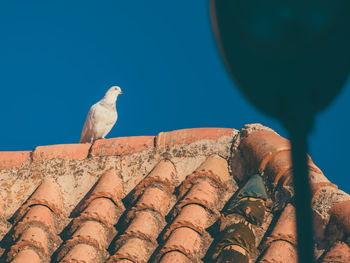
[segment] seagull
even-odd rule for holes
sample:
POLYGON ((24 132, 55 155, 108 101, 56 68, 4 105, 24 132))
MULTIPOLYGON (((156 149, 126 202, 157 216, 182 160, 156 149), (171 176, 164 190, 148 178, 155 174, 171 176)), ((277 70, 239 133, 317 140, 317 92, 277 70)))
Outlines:
POLYGON ((93 143, 95 140, 103 138, 108 134, 115 124, 117 120, 116 102, 118 95, 123 94, 119 86, 112 86, 106 93, 104 97, 98 102, 91 107, 89 111, 81 134, 80 143, 93 143))

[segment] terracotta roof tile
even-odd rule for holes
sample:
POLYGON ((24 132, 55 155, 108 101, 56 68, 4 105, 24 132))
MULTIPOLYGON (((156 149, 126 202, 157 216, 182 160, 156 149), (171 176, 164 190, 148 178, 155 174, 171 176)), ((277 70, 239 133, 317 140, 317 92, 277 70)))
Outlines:
POLYGON ((58 159, 81 160, 86 158, 88 154, 91 144, 61 144, 61 145, 39 146, 34 150, 33 155, 33 161, 43 160, 58 159))
POLYGON ((240 144, 240 149, 242 150, 243 154, 248 161, 251 165, 255 165, 256 169, 264 170, 266 164, 276 153, 292 149, 288 140, 271 131, 264 130, 260 130, 252 133, 247 137, 242 140, 240 144))
POLYGON ((97 140, 92 147, 91 156, 103 156, 120 155, 124 155, 136 153, 145 150, 149 148, 153 148, 154 144, 154 136, 137 136, 135 137, 124 137, 108 139, 97 140))
POLYGON ((162 228, 161 227, 158 218, 149 210, 141 210, 136 212, 130 224, 126 230, 125 231, 126 234, 134 234, 137 236, 142 236, 142 238, 145 238, 155 243, 158 236, 162 228))
POLYGON ((127 259, 120 259, 116 257, 114 258, 111 257, 107 262, 110 263, 114 262, 123 263, 133 263, 135 262, 127 259))
POLYGON ((83 204, 80 208, 81 213, 78 217, 74 219, 69 231, 71 235, 68 240, 66 240, 60 249, 57 258, 63 262, 68 262, 76 260, 80 260, 78 253, 84 253, 80 251, 86 251, 91 254, 86 260, 88 262, 98 260, 97 262, 104 262, 108 257, 107 248, 116 232, 113 225, 115 224, 125 209, 121 199, 123 192, 123 182, 114 170, 107 170, 100 178, 92 189, 86 200, 83 200, 83 204), (71 251, 75 252, 72 255, 71 251))
POLYGON ((0 152, 0 170, 4 169, 19 168, 25 163, 30 160, 31 151, 14 151, 10 152, 6 151, 8 152, 0 152))
POLYGON ((42 263, 42 259, 40 257, 33 249, 29 248, 25 248, 15 255, 11 262, 14 263, 22 263, 26 262, 35 263, 42 263))
POLYGON ((261 170, 263 171, 264 170, 266 176, 268 176, 275 186, 279 183, 282 184, 286 184, 287 179, 288 181, 290 180, 290 176, 286 177, 282 177, 286 172, 292 168, 291 154, 291 150, 284 150, 286 151, 282 151, 274 153, 269 156, 269 161, 265 164, 265 168, 261 170))
POLYGON ((345 263, 350 262, 350 250, 349 246, 345 243, 341 242, 338 242, 333 245, 325 255, 322 260, 321 262, 324 263, 335 263, 333 262, 340 263, 345 263))
POLYGON ((163 237, 166 240, 173 230, 181 226, 187 226, 199 232, 203 232, 207 228, 213 224, 217 218, 207 211, 207 209, 200 205, 196 204, 189 204, 182 208, 180 213, 178 215, 173 221, 170 227, 168 228, 163 237))
POLYGON ((265 253, 263 257, 259 262, 264 263, 272 263, 276 262, 291 263, 296 263, 298 262, 297 257, 297 251, 295 246, 287 242, 283 241, 277 241, 273 243, 272 243, 268 250, 265 253))
POLYGON ((276 262, 297 263, 296 236, 296 227, 295 208, 289 203, 283 211, 276 224, 271 234, 267 237, 263 247, 266 250, 260 262, 276 262))
MULTIPOLYGON (((0 188, 4 200, 0 200, 0 233, 3 240, 0 244, 0 262, 51 262, 92 263, 107 262, 225 262, 229 260, 237 262, 297 262, 294 206, 290 204, 293 200, 292 173, 289 142, 268 128, 260 125, 247 125, 240 131, 223 128, 206 128, 190 129, 161 133, 156 136, 128 137, 98 140, 93 144, 75 144, 44 146, 37 147, 31 156, 31 152, 0 152, 0 188)), ((310 179, 313 193, 312 206, 315 225, 316 254, 320 262, 349 262, 350 225, 348 221, 350 196, 333 185, 309 157, 310 179)))
POLYGON ((163 219, 170 209, 170 203, 172 198, 172 194, 174 190, 174 182, 173 178, 177 174, 174 165, 170 162, 165 160, 161 160, 150 173, 147 177, 142 180, 135 188, 135 193, 134 191, 133 198, 134 206, 128 214, 129 219, 133 217, 136 211, 147 210, 153 211, 159 214, 160 218, 163 219), (161 176, 164 175, 164 178, 161 176))
POLYGON ((196 169, 195 174, 197 173, 199 174, 212 175, 218 180, 222 183, 227 183, 230 179, 230 175, 228 169, 227 161, 223 158, 219 156, 214 154, 215 155, 210 155, 206 160, 205 162, 204 162, 196 169))
POLYGON ((85 200, 81 208, 82 209, 83 209, 87 206, 94 200, 98 198, 103 198, 101 197, 107 198, 113 201, 115 204, 117 206, 124 210, 124 207, 120 200, 123 196, 123 182, 119 175, 118 175, 114 169, 110 169, 103 174, 96 184, 88 198, 85 200))
POLYGON ((56 213, 60 216, 58 207, 63 205, 59 203, 60 195, 53 181, 49 180, 45 180, 37 189, 22 207, 23 209, 18 212, 15 222, 16 223, 13 229, 13 237, 14 243, 7 254, 7 259, 20 262, 20 258, 30 257, 33 262, 39 257, 43 262, 47 262, 55 250, 59 245, 61 241, 57 234, 58 223, 58 219, 56 215, 48 206, 55 207, 56 213), (43 195, 52 190, 52 196, 47 198, 43 195), (19 216, 24 213, 23 217, 19 216), (37 253, 36 257, 33 253, 37 253))
POLYGON ((76 245, 72 247, 60 262, 63 263, 82 263, 80 262, 89 263, 100 263, 104 262, 104 260, 94 246, 82 243, 77 243, 76 245))
POLYGON ((187 177, 180 189, 180 196, 182 199, 176 207, 177 216, 165 233, 164 238, 166 242, 158 255, 158 259, 170 251, 179 250, 190 259, 195 262, 199 262, 206 252, 211 242, 211 239, 205 229, 217 219, 219 214, 219 210, 223 207, 224 203, 220 196, 223 196, 221 192, 228 189, 228 187, 220 188, 229 179, 227 165, 227 161, 217 156, 213 155, 207 158, 199 167, 195 172, 187 177), (193 239, 181 240, 187 235, 193 239), (212 176, 204 176, 209 173, 212 176), (205 215, 201 218, 198 216, 205 215), (188 189, 187 193, 184 189, 188 189), (195 243, 197 247, 193 247, 195 243), (193 210, 189 208, 195 208, 193 210))
POLYGON ((176 182, 175 178, 177 173, 173 164, 168 160, 161 160, 154 168, 147 177, 142 180, 135 188, 135 191, 133 195, 133 199, 134 201, 144 192, 146 188, 152 185, 161 185, 161 186, 164 190, 170 194, 173 193, 176 182))
POLYGON ((19 223, 23 223, 27 224, 33 222, 39 222, 39 223, 44 225, 51 229, 55 230, 55 233, 57 228, 55 220, 53 211, 47 206, 39 203, 40 204, 35 204, 29 207, 26 212, 24 216, 21 218, 21 222, 19 223))
POLYGON ((338 240, 342 240, 346 238, 350 239, 350 200, 348 201, 343 201, 332 206, 330 210, 328 212, 330 215, 330 220, 326 230, 326 235, 328 240, 332 242, 336 241, 337 239, 335 237, 339 238, 338 240))
POLYGON ((185 255, 179 251, 171 251, 162 256, 160 263, 191 263, 192 261, 185 255))
POLYGON ((182 184, 179 189, 179 198, 185 197, 178 206, 180 208, 190 203, 195 203, 197 202, 213 212, 217 214, 218 210, 220 210, 224 204, 222 197, 224 192, 228 190, 229 187, 228 182, 230 178, 228 170, 228 165, 226 160, 216 155, 210 155, 192 174, 188 175, 182 184))
POLYGON ((63 202, 59 186, 57 184, 54 180, 50 179, 44 179, 39 186, 29 198, 21 207, 16 216, 14 222, 16 222, 28 211, 29 207, 36 205, 42 205, 48 207, 56 216, 61 217, 63 209, 63 202))
POLYGON ((208 182, 206 181, 201 181, 194 185, 188 192, 182 200, 178 205, 178 210, 189 204, 199 204, 203 206, 209 210, 215 212, 213 213, 218 214, 220 205, 222 206, 223 204, 219 204, 220 200, 219 199, 219 193, 217 189, 208 182))
MULTIPOLYGON (((100 244, 99 241, 94 237, 93 239, 87 232, 85 236, 74 236, 66 241, 60 249, 57 258, 58 262, 65 262, 65 260, 77 260, 81 257, 80 253, 84 253, 91 254, 84 260, 97 260, 97 262, 104 262, 108 256, 107 251, 103 248, 103 244, 100 244)), ((92 233, 91 229, 87 229, 88 232, 92 233)))
POLYGON ((29 227, 21 233, 20 237, 19 237, 14 246, 12 246, 10 251, 8 254, 8 258, 13 258, 15 254, 16 254, 21 250, 27 247, 33 247, 38 251, 41 256, 47 260, 49 259, 49 255, 51 254, 49 251, 49 244, 48 237, 46 233, 42 228, 38 227, 29 227))
MULTIPOLYGON (((90 239, 93 244, 96 244, 97 247, 101 249, 106 249, 109 244, 109 242, 112 240, 108 240, 108 234, 105 232, 109 231, 104 227, 104 225, 97 221, 89 220, 84 222, 74 231, 74 232, 72 236, 73 240, 74 238, 81 239, 90 239)), ((86 242, 89 243, 90 241, 86 242)))
POLYGON ((287 242, 295 246, 296 246, 296 224, 295 209, 293 205, 289 204, 288 204, 278 219, 278 220, 272 232, 267 238, 264 244, 263 245, 265 248, 270 246, 272 242, 281 241, 287 242))
POLYGON ((166 148, 167 146, 171 146, 179 144, 190 144, 197 141, 202 140, 216 140, 223 136, 227 136, 232 137, 233 133, 233 129, 225 128, 197 128, 195 129, 189 129, 177 130, 169 132, 163 132, 159 133, 156 139, 156 146, 160 148, 166 148))
POLYGON ((114 262, 118 259, 124 258, 138 262, 146 262, 150 257, 158 245, 156 240, 159 234, 165 226, 165 215, 169 212, 171 195, 174 189, 173 178, 176 172, 172 163, 165 160, 161 160, 150 173, 146 178, 142 180, 136 188, 133 198, 136 203, 128 214, 127 219, 129 225, 122 236, 117 240, 114 250, 114 255, 110 258, 110 262, 114 262), (138 251, 136 244, 141 247, 138 251), (161 177, 164 173, 164 178, 161 177))
POLYGON ((15 225, 14 230, 14 238, 16 239, 28 228, 32 226, 38 226, 41 228, 46 230, 46 233, 51 235, 52 240, 58 232, 58 224, 57 220, 52 212, 48 207, 41 205, 36 205, 29 208, 27 212, 21 220, 15 225))
MULTIPOLYGON (((328 212, 335 204, 340 203, 344 201, 350 201, 350 195, 334 187, 335 186, 324 185, 314 195, 312 201, 312 207, 313 211, 319 215, 322 219, 325 225, 326 224, 327 224, 329 220, 330 216, 328 212)), ((332 236, 332 235, 328 236, 331 240, 332 236)))
POLYGON ((147 261, 150 257, 153 251, 155 250, 156 246, 154 243, 147 241, 149 240, 142 239, 138 237, 129 236, 121 238, 122 242, 116 244, 118 245, 115 249, 117 252, 112 256, 110 258, 107 262, 118 262, 118 259, 127 259, 133 262, 138 262, 142 263, 147 262, 147 261))
POLYGON ((96 198, 90 202, 88 206, 81 212, 79 216, 74 219, 73 224, 71 228, 74 229, 83 222, 87 220, 93 220, 98 221, 104 224, 108 228, 113 229, 113 225, 117 224, 117 221, 123 212, 125 208, 117 207, 112 200, 105 198, 96 198))
POLYGON ((181 227, 174 230, 169 237, 166 242, 164 246, 160 251, 158 255, 159 260, 163 255, 172 251, 180 251, 189 258, 193 262, 200 262, 200 260, 205 254, 211 242, 209 234, 205 232, 201 234, 188 227, 181 227))
POLYGON ((136 206, 138 208, 149 208, 160 213, 163 217, 167 214, 169 206, 169 194, 165 191, 157 187, 153 187, 149 186, 144 192, 142 196, 139 199, 136 206))

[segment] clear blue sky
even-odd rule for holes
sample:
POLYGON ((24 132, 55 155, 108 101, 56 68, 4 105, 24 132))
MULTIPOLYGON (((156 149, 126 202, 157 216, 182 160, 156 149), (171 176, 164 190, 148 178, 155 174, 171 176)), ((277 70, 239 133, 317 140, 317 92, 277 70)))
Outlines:
MULTIPOLYGON (((155 135, 159 132, 192 127, 230 127, 240 129, 246 123, 259 122, 272 128, 284 136, 288 136, 279 123, 256 110, 235 87, 221 61, 212 32, 207 1, 200 0, 152 1, 117 1, 113 0, 95 1, 0 1, 0 59, 1 111, 0 150, 31 150, 40 145, 77 143, 88 111, 91 105, 101 99, 108 88, 113 85, 119 85, 126 94, 118 98, 117 106, 119 117, 117 124, 107 137, 145 135, 155 135)), ((310 153, 315 162, 332 182, 338 184, 342 189, 350 193, 349 174, 349 139, 350 119, 349 115, 350 87, 349 82, 330 107, 318 116, 315 128, 310 137, 310 153)))

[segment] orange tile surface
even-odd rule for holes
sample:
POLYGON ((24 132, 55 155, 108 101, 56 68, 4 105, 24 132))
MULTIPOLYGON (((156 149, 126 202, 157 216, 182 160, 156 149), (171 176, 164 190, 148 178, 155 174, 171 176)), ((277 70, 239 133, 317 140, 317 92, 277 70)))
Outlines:
MULTIPOLYGON (((289 141, 263 126, 256 124, 246 126, 233 137, 235 129, 221 128, 199 128, 162 132, 155 136, 124 137, 98 140, 93 144, 71 144, 40 146, 33 151, 17 152, 0 152, 0 233, 2 240, 0 244, 0 262, 33 263, 54 262, 77 263, 122 262, 126 263, 145 262, 179 263, 184 262, 212 262, 213 250, 221 261, 232 252, 239 258, 256 262, 274 262, 297 263, 295 219, 295 207, 291 204, 293 191, 289 191, 292 178, 292 167, 289 141), (229 205, 234 214, 223 214, 230 200, 234 200, 237 189, 241 189, 247 179, 258 172, 262 173, 263 181, 270 195, 267 200, 256 194, 254 188, 248 189, 245 206, 235 207, 235 200, 229 205), (221 233, 230 227, 238 227, 242 224, 240 240, 225 244, 219 242, 221 233), (248 221, 248 215, 258 207, 248 207, 255 203, 263 202, 259 209, 265 209, 263 222, 248 221), (256 241, 255 249, 245 245, 245 235, 253 235, 256 241), (177 151, 175 156, 172 147, 177 151)), ((336 188, 309 157, 310 177, 313 195, 313 207, 318 229, 317 242, 319 262, 350 262, 350 196, 336 188)))
POLYGON ((62 144, 60 145, 40 146, 35 149, 33 153, 33 161, 44 160, 57 159, 80 160, 84 159, 87 157, 91 144, 62 144))
POLYGON ((29 151, 15 151, 11 152, 0 152, 0 170, 4 169, 19 168, 30 159, 31 152, 29 151))
POLYGON ((92 147, 91 156, 99 156, 122 155, 126 155, 135 153, 140 152, 154 146, 154 136, 139 136, 135 137, 122 137, 118 138, 106 139, 97 140, 92 147))

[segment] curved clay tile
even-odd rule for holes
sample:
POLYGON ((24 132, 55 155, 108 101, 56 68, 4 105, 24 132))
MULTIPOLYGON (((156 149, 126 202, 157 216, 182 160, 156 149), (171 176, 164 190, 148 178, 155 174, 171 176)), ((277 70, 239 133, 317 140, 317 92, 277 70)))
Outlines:
POLYGON ((24 257, 25 255, 36 258, 36 257, 40 257, 44 262, 49 261, 50 257, 61 241, 58 235, 58 220, 61 219, 61 213, 63 208, 62 197, 58 186, 53 179, 45 179, 20 209, 16 216, 15 222, 16 223, 13 229, 13 235, 14 243, 11 247, 7 255, 7 260, 19 260, 19 257, 24 257), (37 256, 33 256, 33 252, 37 254, 37 256), (26 252, 21 252, 25 250, 29 250, 26 252))
POLYGON ((334 205, 330 208, 328 212, 330 215, 330 220, 326 230, 326 239, 332 243, 337 240, 342 240, 345 238, 350 236, 350 200, 348 201, 343 201, 334 205))
POLYGON ((162 159, 153 169, 135 188, 133 196, 133 202, 135 202, 143 193, 148 187, 152 185, 160 187, 163 191, 169 193, 167 194, 172 194, 174 191, 174 185, 176 185, 176 175, 177 173, 174 165, 170 160, 162 159))
POLYGON ((97 251, 95 247, 88 244, 81 243, 77 243, 76 245, 72 247, 64 257, 63 259, 58 262, 63 263, 74 263, 78 262, 91 263, 101 263, 105 262, 103 257, 101 257, 101 254, 97 251))
POLYGON ((166 215, 169 209, 169 205, 170 201, 169 195, 170 194, 158 187, 148 186, 142 195, 137 202, 136 207, 139 208, 149 208, 155 211, 159 212, 159 213, 163 218, 166 215))
POLYGON ((82 211, 85 207, 89 205, 92 200, 99 198, 106 198, 110 199, 114 202, 116 206, 121 208, 123 210, 125 209, 123 204, 120 201, 123 196, 123 182, 121 178, 114 169, 111 169, 107 171, 102 175, 93 189, 91 193, 88 197, 84 202, 81 208, 82 211))
POLYGON ((177 216, 167 229, 163 237, 166 241, 163 247, 158 254, 158 261, 168 252, 177 250, 180 251, 190 259, 197 262, 204 256, 212 240, 205 229, 215 222, 219 215, 219 209, 223 208, 224 202, 222 199, 223 191, 227 191, 228 187, 219 187, 226 186, 226 182, 229 180, 228 165, 226 160, 216 155, 211 155, 197 168, 195 172, 187 177, 180 189, 180 196, 182 199, 176 207, 177 216), (188 235, 188 239, 185 240, 185 235, 188 235), (193 247, 194 244, 199 247, 193 247), (188 189, 186 192, 184 189, 188 189))
POLYGON ((150 257, 157 246, 157 243, 155 243, 143 238, 139 233, 132 234, 134 235, 128 234, 122 235, 119 240, 120 244, 117 243, 116 251, 113 256, 111 256, 107 262, 119 262, 118 259, 126 259, 130 260, 134 262, 146 263, 150 257))
POLYGON ((14 257, 11 262, 12 263, 22 263, 26 262, 35 263, 41 263, 43 262, 39 255, 33 250, 31 248, 27 248, 23 250, 22 250, 17 254, 14 257))
POLYGON ((200 205, 196 204, 190 204, 183 207, 180 212, 166 231, 163 236, 163 239, 166 240, 173 231, 173 230, 182 226, 189 226, 197 231, 202 232, 216 221, 217 218, 212 215, 207 209, 200 205))
POLYGON ((297 256, 297 252, 296 247, 287 242, 282 241, 278 241, 273 243, 272 243, 268 250, 265 253, 262 259, 257 262, 262 263, 280 262, 287 263, 298 263, 297 256))
POLYGON ((172 251, 163 255, 161 259, 160 258, 160 263, 191 263, 192 261, 185 255, 179 251, 172 251))
POLYGON ((180 251, 193 262, 201 262, 201 258, 203 258, 208 248, 211 241, 209 235, 205 232, 201 234, 197 232, 190 228, 184 226, 176 229, 171 233, 162 249, 158 252, 157 261, 164 255, 169 252, 174 251, 180 251))
POLYGON ((95 244, 96 247, 100 250, 106 249, 108 246, 111 240, 108 240, 108 229, 106 229, 104 225, 97 221, 90 220, 82 223, 75 231, 72 236, 72 239, 75 239, 80 241, 78 242, 95 244))
POLYGON ((195 172, 201 173, 202 172, 207 173, 211 173, 218 177, 221 181, 221 182, 226 183, 230 180, 230 175, 228 169, 227 161, 223 158, 215 154, 214 155, 210 155, 196 170, 195 172))
POLYGON ((142 210, 135 212, 135 215, 131 221, 128 227, 125 231, 125 234, 130 234, 141 235, 156 244, 156 240, 164 224, 160 224, 158 218, 152 211, 145 209, 146 210, 142 210))
POLYGON ((333 262, 340 263, 345 263, 350 262, 350 250, 349 246, 345 243, 341 242, 337 242, 329 249, 323 258, 321 262, 324 263, 335 263, 333 262))
POLYGON ((274 260, 289 263, 297 263, 296 236, 296 227, 295 208, 290 204, 288 204, 283 211, 278 220, 271 234, 267 238, 263 246, 266 250, 266 251, 260 262, 271 262, 271 260, 274 260))
POLYGON ((201 181, 192 186, 192 187, 187 193, 181 201, 178 206, 178 210, 188 204, 194 203, 198 203, 203 205, 204 206, 208 209, 217 213, 220 208, 221 205, 223 205, 220 199, 219 198, 219 193, 220 195, 219 189, 213 186, 207 181, 201 181))
POLYGON ((219 216, 219 212, 223 207, 227 199, 227 190, 233 190, 234 187, 229 174, 227 161, 223 158, 216 155, 211 155, 197 168, 195 172, 186 177, 185 181, 182 184, 179 189, 179 198, 183 199, 178 203, 174 211, 176 216, 182 208, 190 204, 197 204, 206 208, 216 220, 219 216))
POLYGON ((63 202, 61 192, 59 186, 54 179, 44 179, 39 186, 34 192, 21 207, 16 216, 14 222, 18 222, 27 211, 28 211, 29 207, 36 205, 42 205, 48 207, 58 217, 62 217, 63 206, 63 202))
POLYGON ((120 199, 123 193, 123 182, 117 173, 112 169, 104 173, 98 181, 90 194, 81 207, 82 212, 78 217, 74 219, 69 231, 71 235, 67 241, 61 247, 57 257, 64 262, 69 262, 69 260, 78 260, 79 258, 78 252, 82 250, 93 251, 91 258, 91 260, 95 259, 99 262, 104 262, 109 256, 106 250, 116 233, 114 226, 120 216, 125 208, 120 199), (83 244, 86 246, 79 246, 83 244))
POLYGON ((17 224, 14 228, 14 237, 16 238, 27 228, 34 225, 38 226, 39 225, 42 229, 43 228, 49 233, 56 234, 58 231, 58 223, 54 216, 52 212, 48 207, 40 205, 36 205, 29 208, 29 209, 22 219, 17 224))
POLYGON ((169 212, 170 206, 170 201, 174 187, 174 179, 176 172, 174 165, 169 161, 165 160, 161 160, 154 168, 146 178, 144 178, 136 188, 134 195, 134 200, 137 200, 127 217, 128 226, 124 232, 116 241, 114 249, 114 254, 109 260, 109 262, 114 262, 118 259, 124 258, 138 262, 147 262, 158 245, 156 240, 159 234, 165 226, 165 215, 169 212))
POLYGON ((230 175, 228 170, 227 161, 223 158, 217 155, 211 155, 191 174, 187 176, 183 183, 181 185, 179 189, 179 198, 183 197, 188 191, 192 186, 201 181, 208 181, 216 187, 224 190, 228 190, 228 184, 230 180, 230 175))
POLYGON ((70 230, 74 231, 78 225, 85 221, 90 220, 95 220, 103 224, 112 231, 113 227, 117 222, 124 210, 120 207, 116 206, 114 202, 107 198, 96 198, 90 202, 88 206, 80 213, 80 215, 73 220, 73 224, 70 230))
POLYGON ((16 257, 19 252, 28 248, 34 250, 44 262, 49 261, 50 257, 50 249, 52 252, 52 248, 49 248, 50 243, 47 236, 46 232, 42 229, 38 227, 31 227, 22 232, 20 236, 16 242, 11 248, 7 256, 9 261, 16 257))
POLYGON ((266 130, 259 130, 251 133, 246 137, 242 139, 239 147, 247 161, 255 165, 256 168, 264 169, 264 167, 260 167, 261 163, 266 163, 275 153, 291 149, 290 142, 286 139, 280 136, 276 133, 272 131, 266 130))
POLYGON ((59 250, 57 257, 59 262, 64 261, 64 259, 79 260, 79 253, 87 253, 83 251, 93 251, 93 256, 89 256, 90 259, 95 258, 100 260, 96 262, 103 262, 108 256, 105 246, 106 242, 104 236, 103 238, 104 232, 96 234, 96 229, 103 229, 95 226, 97 225, 91 225, 98 222, 88 221, 82 226, 83 228, 80 232, 82 235, 77 234, 72 236, 71 238, 67 240, 59 250), (79 246, 83 244, 85 246, 79 246))

